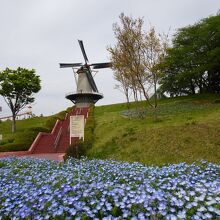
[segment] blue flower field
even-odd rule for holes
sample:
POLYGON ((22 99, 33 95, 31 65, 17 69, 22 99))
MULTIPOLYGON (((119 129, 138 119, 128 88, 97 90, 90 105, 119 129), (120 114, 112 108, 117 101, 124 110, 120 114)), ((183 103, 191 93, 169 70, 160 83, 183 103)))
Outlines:
POLYGON ((185 163, 170 165, 161 167, 145 166, 139 163, 132 163, 118 162, 110 160, 92 160, 82 159, 80 160, 70 159, 63 163, 59 163, 51 161, 23 158, 12 158, 0 159, 0 219, 133 219, 168 219, 172 220, 179 219, 220 219, 220 165, 210 163, 203 161, 189 165, 185 163))

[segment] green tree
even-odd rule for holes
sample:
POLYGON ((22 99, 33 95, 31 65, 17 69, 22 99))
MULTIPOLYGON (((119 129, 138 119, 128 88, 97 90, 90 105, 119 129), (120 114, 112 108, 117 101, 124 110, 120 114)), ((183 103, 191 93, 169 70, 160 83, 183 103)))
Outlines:
POLYGON ((33 93, 37 93, 41 88, 40 83, 40 77, 35 74, 35 70, 34 69, 30 70, 23 68, 19 67, 15 70, 12 70, 8 68, 0 72, 0 84, 1 86, 0 91, 0 95, 2 95, 5 101, 9 107, 12 113, 12 132, 16 132, 16 117, 20 110, 21 110, 26 106, 34 101, 33 93))
POLYGON ((163 70, 163 75, 161 79, 162 89, 172 95, 183 95, 208 92, 211 93, 220 93, 220 15, 213 16, 203 19, 196 24, 179 29, 175 35, 173 41, 173 47, 168 49, 167 55, 159 66, 162 72, 163 70))

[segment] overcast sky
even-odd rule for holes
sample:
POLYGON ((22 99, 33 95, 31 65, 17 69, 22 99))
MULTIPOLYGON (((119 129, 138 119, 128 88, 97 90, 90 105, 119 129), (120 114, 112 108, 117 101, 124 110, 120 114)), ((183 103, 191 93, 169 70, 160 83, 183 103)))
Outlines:
MULTIPOLYGON (((33 106, 33 112, 37 115, 41 114, 48 115, 56 113, 63 110, 72 105, 70 101, 65 99, 65 94, 76 90, 75 80, 71 68, 59 69, 59 62, 84 62, 77 39, 83 40, 86 52, 89 59, 90 63, 99 62, 105 62, 109 60, 109 55, 106 49, 107 45, 114 45, 115 41, 112 29, 112 24, 119 21, 119 15, 123 12, 127 15, 131 15, 135 18, 144 17, 146 31, 150 24, 155 26, 158 32, 167 32, 171 28, 170 33, 174 33, 178 28, 195 23, 201 19, 217 13, 220 8, 220 0, 110 0, 36 0, 0 0, 0 71, 7 67, 15 69, 19 66, 26 68, 34 68, 42 81, 42 88, 40 92, 35 95, 36 100, 33 106)), ((124 102, 124 97, 119 91, 114 89, 115 82, 113 78, 113 72, 108 69, 101 69, 94 79, 100 92, 104 94, 104 98, 96 104, 101 105, 113 103, 124 102)), ((10 115, 10 111, 2 98, 0 98, 0 106, 4 107, 0 117, 10 115)))

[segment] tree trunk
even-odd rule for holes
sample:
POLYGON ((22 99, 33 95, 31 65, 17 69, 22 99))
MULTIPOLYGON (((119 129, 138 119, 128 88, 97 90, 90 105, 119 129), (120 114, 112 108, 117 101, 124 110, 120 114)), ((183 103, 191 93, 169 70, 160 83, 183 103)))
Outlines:
POLYGON ((16 131, 16 114, 15 116, 13 112, 12 121, 12 133, 15 133, 16 131))
POLYGON ((195 83, 191 80, 190 84, 191 94, 193 94, 194 96, 195 92, 195 84, 194 86, 195 83))
POLYGON ((157 121, 158 117, 157 116, 157 91, 156 82, 154 85, 154 102, 153 111, 154 117, 154 121, 157 121))
POLYGON ((154 84, 154 108, 158 107, 157 106, 157 87, 155 82, 154 84))
POLYGON ((129 93, 128 89, 125 89, 125 92, 127 104, 127 108, 130 109, 130 104, 129 97, 129 93))

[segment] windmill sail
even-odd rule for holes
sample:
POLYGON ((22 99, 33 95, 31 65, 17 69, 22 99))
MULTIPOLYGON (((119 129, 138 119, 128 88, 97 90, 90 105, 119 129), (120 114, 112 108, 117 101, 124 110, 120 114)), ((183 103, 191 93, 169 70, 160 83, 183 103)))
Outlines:
POLYGON ((92 75, 90 69, 87 69, 86 71, 86 75, 91 86, 94 92, 98 92, 98 90, 92 75))

